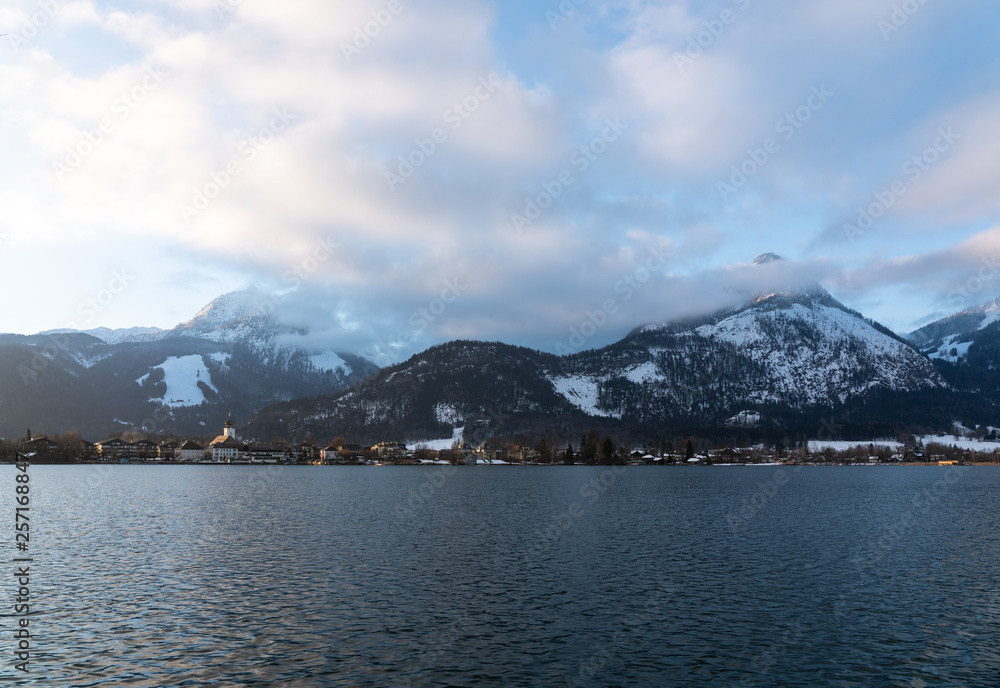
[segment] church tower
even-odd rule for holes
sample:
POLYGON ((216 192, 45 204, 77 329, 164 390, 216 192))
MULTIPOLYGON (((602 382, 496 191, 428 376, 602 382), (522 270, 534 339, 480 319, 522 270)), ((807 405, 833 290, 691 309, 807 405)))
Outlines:
POLYGON ((236 437, 235 426, 232 420, 230 415, 226 422, 224 426, 223 436, 228 438, 229 437, 233 438, 235 441, 236 437))

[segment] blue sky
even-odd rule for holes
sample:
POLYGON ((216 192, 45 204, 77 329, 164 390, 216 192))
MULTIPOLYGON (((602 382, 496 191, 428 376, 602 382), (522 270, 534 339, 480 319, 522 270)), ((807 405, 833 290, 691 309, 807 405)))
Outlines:
POLYGON ((762 285, 818 280, 843 302, 901 332, 1000 294, 1000 134, 1000 7, 985 1, 817 0, 801 5, 761 0, 678 1, 294 0, 137 0, 123 2, 12 0, 0 12, 0 113, 0 243, 9 295, 0 311, 0 330, 26 333, 65 327, 174 326, 223 293, 253 284, 274 298, 281 318, 308 327, 315 345, 365 353, 385 363, 451 337, 496 339, 555 351, 587 320, 603 322, 585 346, 608 344, 636 326, 731 305, 762 285), (786 265, 762 271, 749 263, 765 250, 783 254, 786 265))

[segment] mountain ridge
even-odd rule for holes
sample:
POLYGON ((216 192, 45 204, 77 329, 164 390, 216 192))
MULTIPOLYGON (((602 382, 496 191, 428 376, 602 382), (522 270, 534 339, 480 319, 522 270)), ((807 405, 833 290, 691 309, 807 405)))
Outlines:
MULTIPOLYGON (((847 406, 868 404, 887 393, 918 395, 952 391, 937 369, 906 340, 842 304, 816 284, 802 289, 751 296, 745 304, 698 318, 641 326, 611 345, 561 356, 506 344, 468 341, 450 342, 415 355, 407 361, 385 369, 359 387, 328 398, 290 402, 263 410, 246 425, 251 434, 310 432, 379 433, 398 439, 419 440, 450 436, 458 426, 479 427, 498 416, 509 419, 507 430, 606 423, 622 425, 710 425, 722 427, 734 418, 760 418, 763 424, 785 422, 789 416, 834 412, 847 406)), ((781 260, 772 254, 760 264, 781 260)))
POLYGON ((0 335, 0 435, 20 434, 24 427, 60 431, 73 428, 94 436, 128 428, 196 435, 219 425, 231 412, 245 418, 267 405, 279 401, 339 391, 371 375, 378 367, 363 357, 350 352, 290 346, 284 343, 286 334, 303 334, 305 330, 281 324, 268 309, 260 292, 252 289, 221 295, 190 319, 169 330, 152 328, 98 329, 89 331, 57 330, 35 335, 0 335), (71 389, 72 409, 59 397, 60 388, 71 389))

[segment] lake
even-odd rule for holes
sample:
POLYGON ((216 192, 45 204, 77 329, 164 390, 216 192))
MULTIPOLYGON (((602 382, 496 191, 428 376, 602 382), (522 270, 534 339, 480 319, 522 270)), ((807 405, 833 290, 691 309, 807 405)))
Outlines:
MULTIPOLYGON (((674 686, 997 686, 1000 664, 1000 470, 987 467, 457 467, 39 466, 31 467, 32 657, 28 676, 15 669, 13 653, 3 649, 0 679, 9 686, 674 686)), ((10 522, 6 561, 13 560, 14 467, 0 466, 0 510, 10 522)), ((13 647, 14 564, 8 562, 0 592, 5 599, 2 648, 13 647)))

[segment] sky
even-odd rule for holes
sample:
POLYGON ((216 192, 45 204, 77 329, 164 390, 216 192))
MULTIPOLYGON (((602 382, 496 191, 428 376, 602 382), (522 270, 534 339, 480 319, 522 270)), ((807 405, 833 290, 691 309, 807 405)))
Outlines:
POLYGON ((1000 295, 1000 5, 984 0, 639 1, 542 0, 7 0, 0 13, 0 144, 0 252, 7 295, 0 310, 0 331, 26 333, 63 328, 174 327, 221 294, 254 286, 282 320, 308 328, 309 346, 362 353, 383 364, 452 338, 497 340, 553 351, 603 346, 640 325, 710 312, 772 285, 818 281, 843 303, 901 333, 1000 295), (765 251, 785 257, 779 264, 751 265, 765 251))

